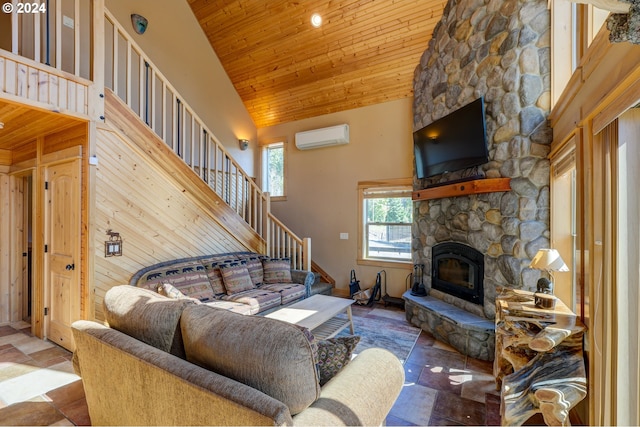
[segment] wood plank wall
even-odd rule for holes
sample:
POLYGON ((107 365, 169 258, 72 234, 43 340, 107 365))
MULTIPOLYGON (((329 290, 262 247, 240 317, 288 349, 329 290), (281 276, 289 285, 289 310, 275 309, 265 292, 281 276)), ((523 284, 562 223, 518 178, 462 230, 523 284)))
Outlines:
POLYGON ((0 174, 0 325, 20 320, 22 316, 22 288, 23 258, 12 255, 20 251, 22 243, 23 217, 22 212, 23 190, 23 180, 7 174, 0 174))
POLYGON ((166 260, 199 255, 247 250, 243 245, 219 225, 211 213, 192 200, 189 189, 179 185, 174 178, 163 172, 157 164, 140 151, 121 134, 103 125, 97 131, 97 135, 96 198, 95 214, 93 218, 95 253, 95 318, 103 321, 102 300, 107 290, 116 285, 126 284, 134 273, 143 267, 166 260), (123 255, 119 257, 104 257, 104 242, 109 239, 106 233, 109 229, 119 233, 123 241, 123 255))

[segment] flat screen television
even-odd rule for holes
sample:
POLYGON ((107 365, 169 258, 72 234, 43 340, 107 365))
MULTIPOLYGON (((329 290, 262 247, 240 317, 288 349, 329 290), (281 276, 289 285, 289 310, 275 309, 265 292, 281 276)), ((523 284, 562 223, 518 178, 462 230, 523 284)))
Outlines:
POLYGON ((413 133, 416 173, 418 178, 424 178, 481 165, 488 162, 488 156, 484 101, 482 97, 418 130, 413 133))

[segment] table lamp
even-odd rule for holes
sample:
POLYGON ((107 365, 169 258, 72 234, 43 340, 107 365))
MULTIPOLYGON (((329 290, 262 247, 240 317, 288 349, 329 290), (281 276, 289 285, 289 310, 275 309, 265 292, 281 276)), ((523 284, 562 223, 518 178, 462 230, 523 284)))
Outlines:
POLYGON ((555 306, 555 296, 553 296, 553 280, 552 271, 558 271, 565 272, 569 270, 557 250, 545 248, 539 249, 530 264, 530 268, 546 271, 549 275, 549 279, 542 277, 537 281, 537 288, 534 297, 536 307, 547 309, 553 309, 555 306))

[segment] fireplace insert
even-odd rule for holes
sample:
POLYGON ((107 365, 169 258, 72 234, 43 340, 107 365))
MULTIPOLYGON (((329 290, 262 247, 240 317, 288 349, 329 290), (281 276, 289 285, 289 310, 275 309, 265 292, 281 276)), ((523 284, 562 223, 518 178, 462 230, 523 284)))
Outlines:
POLYGON ((483 254, 471 247, 463 244, 453 242, 439 243, 432 248, 432 288, 476 304, 483 305, 483 298, 484 258, 483 254))

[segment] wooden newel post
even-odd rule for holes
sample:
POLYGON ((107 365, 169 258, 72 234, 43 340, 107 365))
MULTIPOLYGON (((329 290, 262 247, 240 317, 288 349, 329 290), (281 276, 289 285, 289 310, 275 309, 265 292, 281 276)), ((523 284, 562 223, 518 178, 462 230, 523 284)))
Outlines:
POLYGON ((311 263, 312 259, 311 254, 311 238, 307 237, 303 239, 303 270, 307 271, 311 271, 311 263))
POLYGON ((263 193, 264 199, 262 206, 262 214, 261 212, 262 220, 262 238, 264 239, 266 247, 266 255, 272 256, 271 234, 269 225, 270 203, 270 194, 267 192, 263 193))

